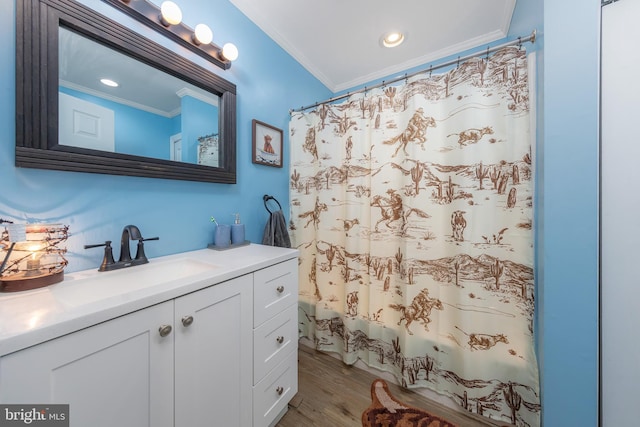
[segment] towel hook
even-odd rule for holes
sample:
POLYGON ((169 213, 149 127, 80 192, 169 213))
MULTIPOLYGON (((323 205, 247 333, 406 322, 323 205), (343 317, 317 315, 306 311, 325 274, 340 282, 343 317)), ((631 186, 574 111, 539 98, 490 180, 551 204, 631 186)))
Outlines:
POLYGON ((275 197, 268 195, 265 194, 263 197, 264 205, 266 209, 270 214, 273 213, 268 207, 267 205, 267 201, 270 200, 274 200, 277 204, 281 211, 282 209, 282 208, 279 202, 275 197))

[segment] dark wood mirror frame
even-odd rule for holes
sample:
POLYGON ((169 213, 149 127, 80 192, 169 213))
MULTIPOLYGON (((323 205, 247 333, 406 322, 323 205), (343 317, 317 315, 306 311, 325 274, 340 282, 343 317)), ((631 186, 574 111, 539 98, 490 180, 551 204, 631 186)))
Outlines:
POLYGON ((168 49, 143 37, 130 29, 72 0, 17 0, 16 20, 16 166, 21 167, 195 181, 226 183, 236 183, 236 86, 168 49), (220 97, 219 114, 220 156, 221 168, 66 146, 58 144, 58 88, 59 84, 58 51, 58 29, 61 25, 165 72, 204 89, 220 97))

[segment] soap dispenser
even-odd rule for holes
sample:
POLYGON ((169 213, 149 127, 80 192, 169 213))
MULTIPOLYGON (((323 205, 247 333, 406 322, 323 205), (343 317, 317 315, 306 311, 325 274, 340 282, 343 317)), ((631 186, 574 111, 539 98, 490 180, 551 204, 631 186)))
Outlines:
POLYGON ((245 225, 240 223, 240 214, 235 212, 235 220, 231 227, 231 244, 239 244, 245 241, 245 225))

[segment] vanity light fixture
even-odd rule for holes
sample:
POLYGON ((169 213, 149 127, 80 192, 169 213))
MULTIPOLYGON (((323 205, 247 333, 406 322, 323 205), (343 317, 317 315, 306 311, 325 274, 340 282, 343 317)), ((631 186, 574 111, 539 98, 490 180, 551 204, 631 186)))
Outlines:
POLYGON ((390 32, 383 35, 382 42, 383 46, 390 48, 395 47, 399 45, 403 42, 405 37, 403 33, 395 31, 394 32, 390 32))
POLYGON ((66 249, 57 246, 68 239, 68 227, 60 224, 15 224, 11 221, 0 219, 0 224, 6 224, 0 235, 0 252, 5 252, 0 268, 0 292, 11 292, 35 289, 63 281, 64 268, 68 263, 64 256, 66 249))
POLYGON ((161 4, 161 8, 160 21, 165 27, 169 27, 171 25, 177 25, 181 23, 182 19, 182 13, 178 5, 171 1, 165 1, 161 4))
POLYGON ((164 1, 160 7, 148 0, 101 0, 129 15, 148 26, 225 70, 231 68, 231 61, 238 56, 237 49, 220 47, 212 43, 213 37, 212 30, 205 24, 199 24, 193 29, 182 23, 182 13, 177 4, 171 1, 164 1))
POLYGON ((204 44, 206 45, 211 43, 213 39, 213 33, 211 29, 205 24, 200 23, 196 25, 193 35, 193 40, 195 44, 199 45, 204 44))

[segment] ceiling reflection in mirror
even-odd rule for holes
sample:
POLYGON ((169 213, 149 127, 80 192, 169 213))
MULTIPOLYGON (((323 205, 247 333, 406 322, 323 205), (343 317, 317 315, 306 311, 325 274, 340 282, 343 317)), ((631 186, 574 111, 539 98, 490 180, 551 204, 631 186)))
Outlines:
POLYGON ((219 154, 219 98, 215 95, 63 27, 59 27, 59 119, 58 142, 62 145, 219 167, 220 163, 219 154))

